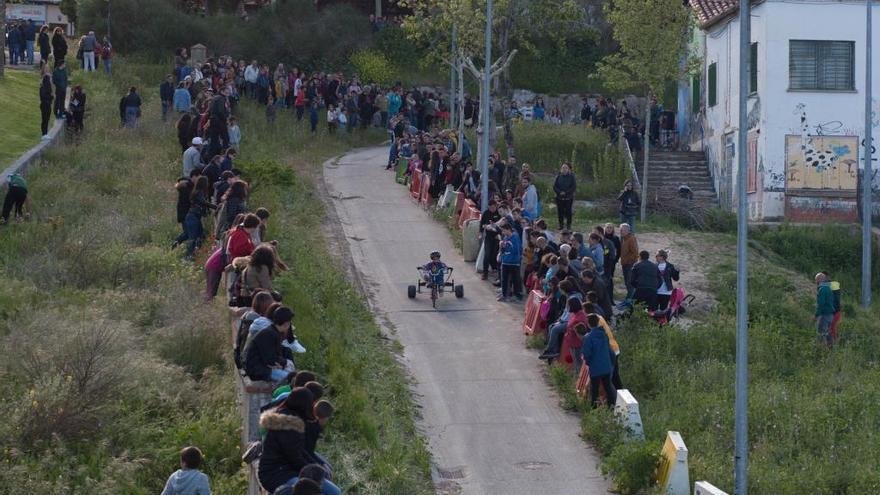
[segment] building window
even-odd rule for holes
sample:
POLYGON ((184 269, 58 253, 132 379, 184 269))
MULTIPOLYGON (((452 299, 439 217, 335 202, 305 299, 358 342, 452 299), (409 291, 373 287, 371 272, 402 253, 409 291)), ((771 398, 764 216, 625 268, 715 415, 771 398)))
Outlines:
POLYGON ((789 75, 790 79, 789 90, 840 91, 850 91, 855 90, 854 81, 854 42, 847 41, 790 40, 789 75))
POLYGON ((717 103, 717 63, 713 63, 708 66, 707 89, 707 97, 708 101, 707 103, 709 107, 714 107, 717 103))
POLYGON ((692 77, 692 111, 695 113, 700 111, 701 105, 701 82, 700 77, 696 75, 692 77))
POLYGON ((756 94, 758 90, 758 65, 757 61, 758 57, 758 43, 756 42, 750 45, 749 84, 749 90, 750 94, 756 94))

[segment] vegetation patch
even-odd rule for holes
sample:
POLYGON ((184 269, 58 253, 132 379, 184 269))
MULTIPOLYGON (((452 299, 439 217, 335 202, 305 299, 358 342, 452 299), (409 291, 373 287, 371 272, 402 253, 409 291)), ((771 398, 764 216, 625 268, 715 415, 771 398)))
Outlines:
POLYGON ((36 72, 30 71, 7 69, 0 81, 0 100, 4 103, 0 114, 0 134, 3 140, 3 145, 0 149, 0 168, 5 169, 23 153, 40 142, 41 137, 40 122, 39 93, 39 77, 36 72))

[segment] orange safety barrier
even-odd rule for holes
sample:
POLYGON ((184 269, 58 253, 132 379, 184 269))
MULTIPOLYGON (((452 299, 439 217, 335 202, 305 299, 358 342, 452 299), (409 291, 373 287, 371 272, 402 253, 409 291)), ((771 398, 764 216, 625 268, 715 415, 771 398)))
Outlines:
POLYGON ((423 204, 426 208, 429 207, 432 198, 430 193, 431 181, 430 176, 426 174, 424 180, 422 180, 421 196, 421 200, 423 204))
POLYGON ((461 192, 455 192, 455 204, 453 212, 453 215, 457 218, 460 216, 461 212, 464 207, 465 203, 465 195, 461 192))
POLYGON ((532 335, 538 331, 540 326, 540 308, 543 301, 543 293, 532 289, 528 296, 525 307, 525 316, 522 328, 525 335, 532 335))
POLYGON ((589 371, 589 367, 584 364, 581 367, 579 375, 576 384, 575 390, 577 395, 583 398, 587 398, 588 394, 589 386, 590 382, 589 371))
POLYGON ((458 220, 459 227, 463 228, 464 224, 469 220, 476 219, 480 219, 481 216, 479 208, 470 200, 467 200, 458 220))
POLYGON ((411 189, 410 189, 412 197, 417 200, 420 198, 421 188, 421 174, 418 170, 413 170, 411 177, 411 189))

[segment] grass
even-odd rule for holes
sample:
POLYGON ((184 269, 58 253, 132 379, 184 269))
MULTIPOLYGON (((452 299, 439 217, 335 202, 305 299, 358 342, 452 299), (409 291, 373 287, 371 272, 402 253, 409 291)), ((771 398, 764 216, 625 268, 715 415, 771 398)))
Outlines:
POLYGON ((39 76, 36 72, 6 69, 0 80, 0 99, 3 103, 3 109, 0 113, 0 134, 3 144, 0 148, 0 167, 5 168, 9 165, 23 153, 38 143, 40 139, 39 76))
MULTIPOLYGON (((177 464, 177 452, 183 445, 196 444, 206 453, 205 469, 215 494, 239 494, 246 490, 239 449, 240 414, 237 407, 226 311, 221 304, 202 304, 203 273, 166 248, 176 233, 173 181, 181 171, 174 127, 160 124, 154 87, 166 68, 129 63, 118 57, 113 82, 102 76, 74 75, 90 95, 85 134, 80 146, 64 145, 50 151, 42 165, 32 168, 28 176, 34 209, 32 221, 6 227, 0 239, 0 260, 5 282, 0 290, 0 395, 0 413, 6 419, 0 427, 0 493, 158 493, 177 464), (117 103, 124 87, 138 85, 145 100, 143 124, 135 131, 119 129, 117 103)), ((245 140, 239 162, 253 185, 252 207, 265 206, 272 210, 269 234, 280 241, 281 253, 291 267, 276 283, 296 312, 297 333, 309 351, 297 364, 318 371, 339 411, 320 447, 334 463, 339 482, 353 494, 416 494, 429 492, 428 453, 414 426, 415 412, 405 376, 360 295, 352 289, 327 247, 321 228, 324 217, 313 179, 318 163, 353 146, 373 142, 375 135, 330 139, 322 133, 314 138, 290 124, 285 113, 271 129, 258 109, 245 105, 240 117, 245 140)))

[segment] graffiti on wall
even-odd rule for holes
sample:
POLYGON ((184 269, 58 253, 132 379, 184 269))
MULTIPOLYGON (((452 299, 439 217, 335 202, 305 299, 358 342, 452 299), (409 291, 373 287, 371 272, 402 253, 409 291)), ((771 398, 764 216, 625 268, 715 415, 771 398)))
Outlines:
POLYGON ((787 135, 785 139, 787 167, 785 177, 787 189, 816 189, 855 190, 858 182, 858 136, 814 136, 806 143, 802 136, 787 135))

